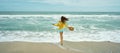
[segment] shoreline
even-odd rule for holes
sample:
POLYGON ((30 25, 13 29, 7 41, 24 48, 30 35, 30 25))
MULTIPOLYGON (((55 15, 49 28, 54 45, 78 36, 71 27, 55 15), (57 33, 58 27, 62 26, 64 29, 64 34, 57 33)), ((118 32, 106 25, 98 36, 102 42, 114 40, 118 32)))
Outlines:
POLYGON ((13 42, 0 42, 0 53, 120 53, 120 43, 106 42, 72 42, 64 41, 64 45, 62 46, 58 43, 46 43, 36 42, 38 43, 34 42, 26 42, 17 41, 13 42))

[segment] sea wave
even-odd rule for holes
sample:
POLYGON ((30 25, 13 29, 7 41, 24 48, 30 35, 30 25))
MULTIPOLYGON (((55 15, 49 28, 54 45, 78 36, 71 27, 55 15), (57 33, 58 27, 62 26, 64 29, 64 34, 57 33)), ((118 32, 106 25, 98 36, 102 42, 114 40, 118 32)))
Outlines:
MULTIPOLYGON (((47 31, 39 32, 25 31, 0 31, 0 42, 13 41, 19 41, 34 42, 53 42, 51 43, 59 42, 59 33, 55 32, 51 32, 47 31)), ((119 37, 120 33, 120 30, 110 31, 100 31, 92 30, 88 32, 88 31, 81 30, 81 32, 73 31, 75 32, 69 32, 71 31, 67 32, 64 32, 64 36, 63 34, 64 38, 64 40, 69 41, 77 42, 82 41, 97 41, 95 42, 108 41, 113 42, 120 43, 120 38, 119 40, 120 36, 119 37)))
POLYGON ((55 15, 51 14, 53 15, 0 15, 0 42, 9 41, 20 41, 37 42, 59 42, 59 33, 57 32, 57 28, 52 25, 53 24, 57 23, 60 19, 61 16, 64 16, 70 19, 69 20, 67 23, 70 25, 68 26, 72 26, 76 29, 74 31, 70 31, 67 29, 65 30, 64 35, 64 40, 69 41, 74 41, 72 42, 79 41, 95 41, 99 42, 100 41, 108 41, 120 43, 120 38, 119 40, 120 36, 119 37, 120 33, 120 23, 119 25, 120 21, 120 15, 77 15, 61 14, 53 14, 55 15))

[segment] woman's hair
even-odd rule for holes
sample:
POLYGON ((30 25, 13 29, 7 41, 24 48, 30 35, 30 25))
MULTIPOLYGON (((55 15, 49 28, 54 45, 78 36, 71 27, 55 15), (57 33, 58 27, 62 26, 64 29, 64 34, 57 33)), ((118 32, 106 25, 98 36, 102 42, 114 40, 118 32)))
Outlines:
POLYGON ((67 18, 63 16, 61 16, 61 22, 64 23, 69 20, 67 19, 69 18, 67 18))

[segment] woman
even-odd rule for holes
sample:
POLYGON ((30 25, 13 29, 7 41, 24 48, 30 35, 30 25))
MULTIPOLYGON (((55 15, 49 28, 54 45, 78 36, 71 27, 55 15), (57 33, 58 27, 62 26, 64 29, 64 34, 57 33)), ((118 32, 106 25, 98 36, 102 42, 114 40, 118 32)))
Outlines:
POLYGON ((67 18, 63 16, 61 16, 61 20, 56 24, 53 24, 53 25, 58 27, 58 30, 60 34, 60 44, 63 45, 63 32, 65 28, 68 28, 68 26, 66 22, 67 20, 68 22, 68 18, 67 18))

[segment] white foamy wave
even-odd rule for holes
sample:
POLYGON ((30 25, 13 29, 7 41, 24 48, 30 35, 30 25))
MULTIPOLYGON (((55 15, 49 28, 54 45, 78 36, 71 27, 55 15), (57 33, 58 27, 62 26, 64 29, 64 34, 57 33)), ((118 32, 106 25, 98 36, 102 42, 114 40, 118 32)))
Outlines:
POLYGON ((59 35, 58 37, 57 33, 53 32, 54 33, 48 32, 37 32, 23 31, 0 31, 0 42, 13 41, 21 41, 34 42, 59 42, 59 35))
MULTIPOLYGON (((11 41, 20 41, 35 42, 53 42, 51 43, 59 42, 59 33, 55 32, 43 31, 45 32, 38 32, 24 31, 0 31, 0 42, 11 41)), ((119 34, 120 36, 120 31, 116 30, 112 31, 104 31, 92 30, 88 32, 83 30, 80 31, 82 32, 73 31, 75 32, 70 31, 68 32, 64 32, 64 40, 76 42, 83 41, 97 41, 95 42, 104 41, 109 41, 113 42, 120 43, 120 38, 119 34)))
POLYGON ((53 15, 0 15, 0 18, 8 17, 11 18, 17 18, 30 17, 45 17, 49 18, 47 17, 52 18, 58 18, 62 16, 65 16, 69 18, 73 18, 77 17, 82 18, 105 18, 110 17, 108 18, 118 19, 120 16, 120 15, 75 15, 63 14, 57 14, 53 15))
MULTIPOLYGON (((87 20, 100 21, 101 22, 102 20, 102 22, 114 20, 120 19, 120 17, 119 19, 120 15, 76 15, 62 14, 56 14, 54 15, 0 15, 0 19, 19 19, 32 18, 42 18, 46 19, 51 18, 55 20, 59 21, 61 16, 64 16, 68 18, 72 19, 76 18, 77 19, 77 18, 87 20)), ((77 21, 78 20, 76 20, 76 21, 77 21)))
POLYGON ((69 32, 65 33, 65 35, 64 39, 68 41, 78 42, 83 41, 93 41, 97 42, 104 41, 108 41, 113 42, 120 43, 120 39, 118 38, 120 38, 119 34, 120 36, 120 31, 115 30, 117 31, 100 31, 92 30, 88 32, 80 30, 82 31, 80 32, 75 31, 77 32, 70 32, 72 33, 69 32))
POLYGON ((91 24, 90 29, 101 29, 97 27, 94 26, 96 25, 92 25, 91 24))

